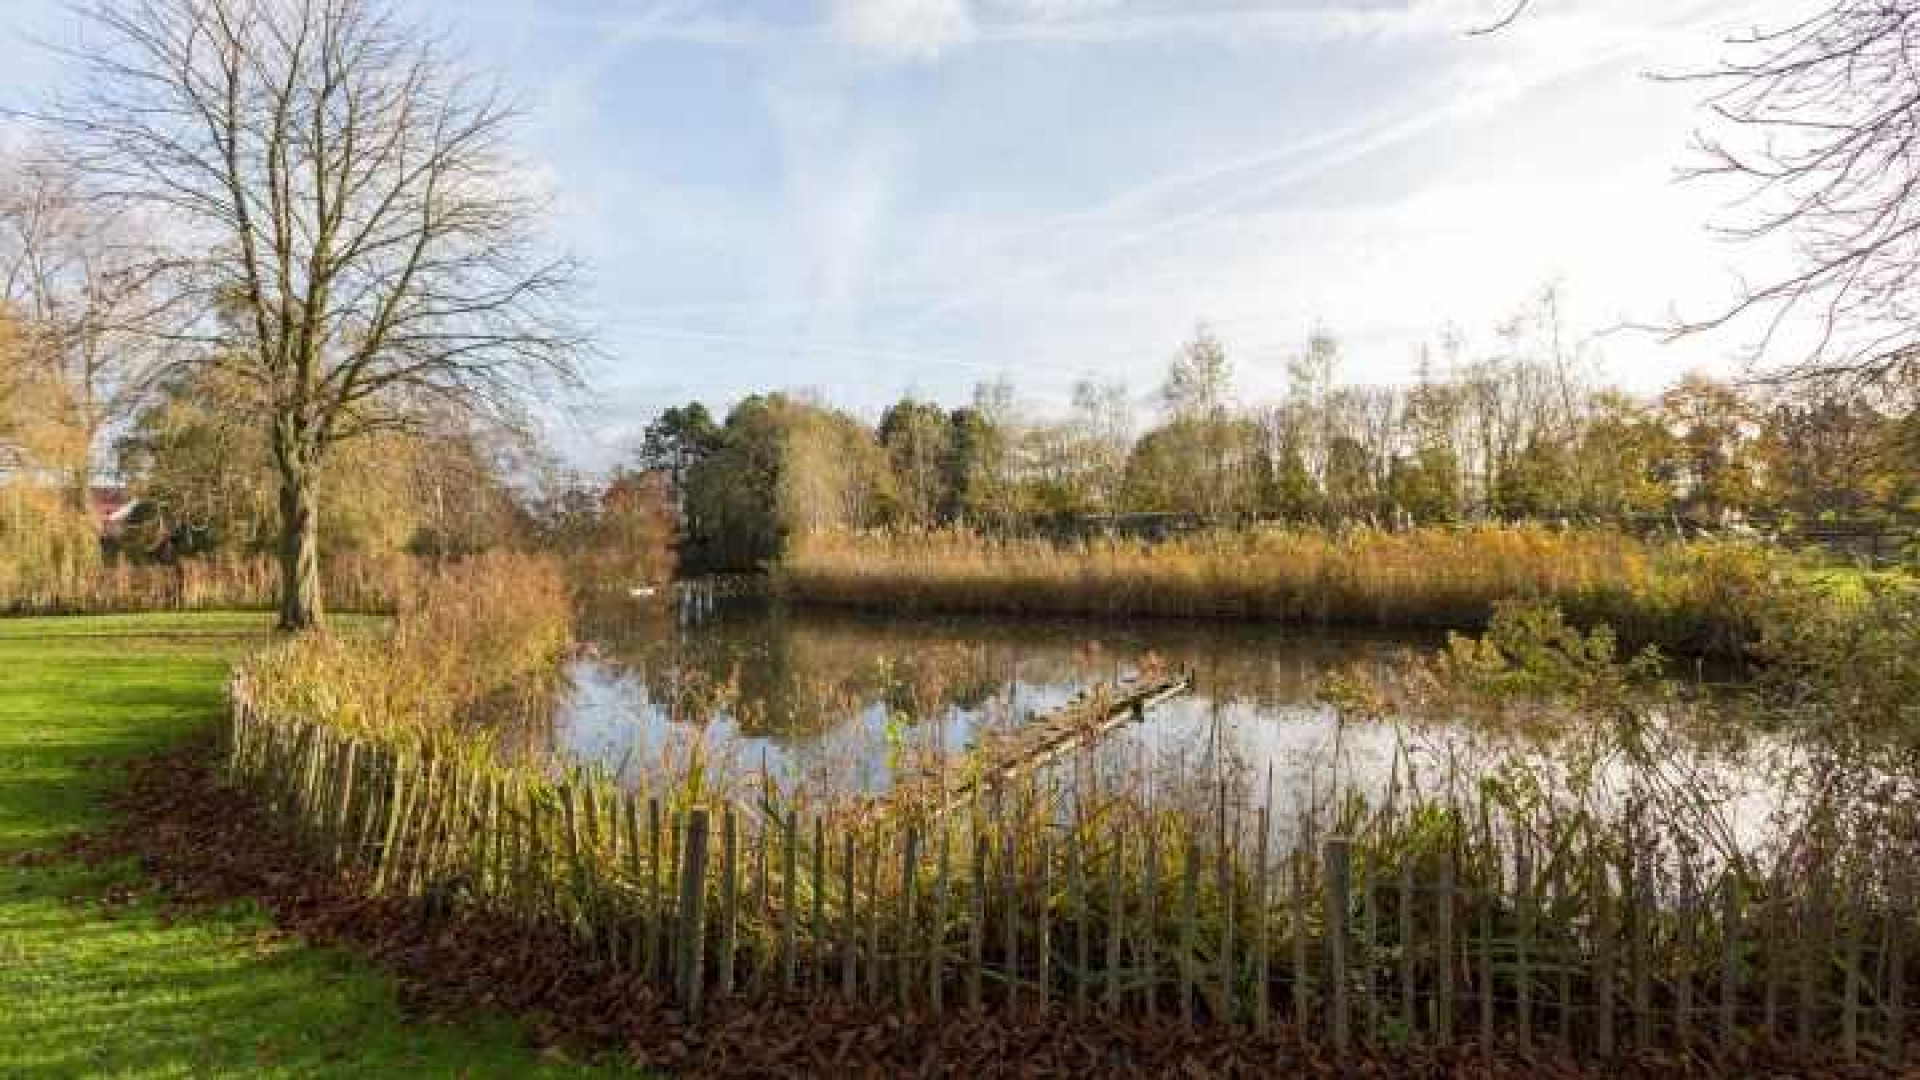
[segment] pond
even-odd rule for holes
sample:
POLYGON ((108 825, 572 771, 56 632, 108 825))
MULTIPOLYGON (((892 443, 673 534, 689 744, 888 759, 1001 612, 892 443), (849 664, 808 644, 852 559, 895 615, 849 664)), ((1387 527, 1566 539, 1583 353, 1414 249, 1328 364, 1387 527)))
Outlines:
MULTIPOLYGON (((1375 799, 1409 782, 1434 787, 1451 775, 1473 782, 1518 754, 1539 762, 1555 756, 1555 736, 1491 717, 1458 716, 1441 723, 1347 722, 1320 698, 1328 676, 1357 669, 1380 686, 1393 687, 1413 657, 1444 647, 1438 636, 1388 636, 1257 624, 1177 620, 1105 621, 969 616, 886 616, 790 606, 761 596, 681 604, 678 610, 635 608, 588 620, 585 646, 572 662, 550 735, 553 750, 566 760, 595 763, 624 778, 683 771, 693 748, 708 779, 774 783, 827 796, 883 793, 908 769, 957 759, 984 729, 1021 724, 1092 686, 1150 670, 1191 671, 1195 688, 1104 740, 1096 755, 1106 769, 1136 768, 1169 781, 1234 775, 1246 790, 1271 784, 1275 809, 1324 807, 1336 794, 1356 790, 1375 799)), ((1766 738, 1710 724, 1715 736, 1689 742, 1686 783, 1718 791, 1732 819, 1754 825, 1778 804, 1772 783, 1779 747, 1766 738)))

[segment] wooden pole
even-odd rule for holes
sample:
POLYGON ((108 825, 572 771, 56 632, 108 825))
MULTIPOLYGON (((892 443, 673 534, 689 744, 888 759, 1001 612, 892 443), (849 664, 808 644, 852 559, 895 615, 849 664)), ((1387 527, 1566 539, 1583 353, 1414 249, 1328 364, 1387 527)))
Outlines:
POLYGON ((1516 851, 1516 932, 1514 970, 1519 1049, 1523 1058, 1532 1055, 1532 977, 1530 967, 1530 952, 1534 927, 1534 911, 1535 891, 1530 850, 1522 843, 1516 851))
POLYGON ((1615 981, 1614 946, 1616 931, 1612 886, 1606 858, 1594 859, 1591 865, 1591 883, 1595 905, 1595 969, 1594 978, 1596 998, 1595 1033, 1597 1051, 1602 1060, 1611 1059, 1615 1052, 1615 981))
POLYGON ((1841 1006, 1842 1032, 1841 1045, 1843 1057, 1849 1062, 1858 1060, 1861 968, 1863 898, 1857 881, 1850 889, 1843 914, 1844 940, 1841 951, 1843 985, 1841 1006))
POLYGON ((978 1014, 982 1006, 982 984, 987 882, 987 868, 990 845, 987 837, 979 831, 976 824, 974 857, 972 867, 971 914, 968 935, 967 1009, 978 1014))
MULTIPOLYGON (((1478 895, 1478 926, 1479 968, 1476 990, 1479 1007, 1479 1031, 1481 1051, 1490 1061, 1494 1050, 1495 1006, 1495 971, 1493 955, 1494 907, 1498 901, 1499 880, 1497 875, 1478 895)), ((1489 851, 1489 858, 1497 859, 1499 854, 1489 851)))
POLYGON ((719 993, 724 996, 733 994, 734 988, 738 925, 738 848, 737 821, 733 806, 729 803, 723 812, 723 860, 721 890, 721 935, 719 961, 719 993))
POLYGON ((843 876, 842 945, 841 954, 842 996, 850 1002, 857 997, 857 944, 858 936, 856 880, 857 841, 854 827, 848 825, 843 840, 843 876))
POLYGON ((700 1017, 703 979, 705 881, 708 846, 708 810, 702 806, 692 809, 687 819, 682 878, 676 928, 679 939, 679 961, 680 997, 691 1019, 697 1022, 700 1017))
POLYGON ((648 868, 646 918, 646 968, 652 978, 662 978, 665 924, 662 896, 662 832, 661 807, 657 797, 648 800, 648 868))
POLYGON ((1195 1021, 1194 1008, 1195 969, 1197 965, 1197 938, 1196 915, 1199 872, 1199 856, 1196 844, 1190 838, 1185 846, 1180 914, 1179 1000, 1181 1020, 1190 1029, 1195 1021))
POLYGON ((1157 1017, 1159 990, 1157 963, 1159 948, 1158 903, 1158 886, 1160 878, 1160 865, 1158 857, 1157 826, 1149 810, 1143 858, 1143 926, 1141 962, 1145 1013, 1150 1018, 1157 1017))
POLYGON ((1290 899, 1289 924, 1292 961, 1292 979, 1290 994, 1296 1030, 1304 1032, 1311 1030, 1312 999, 1309 954, 1306 885, 1306 853, 1297 848, 1290 855, 1290 899))
POLYGON ((1441 853, 1436 890, 1436 986, 1437 994, 1435 1031, 1438 1043, 1446 1046, 1453 1038, 1454 960, 1455 871, 1452 851, 1448 850, 1441 853))
POLYGON ((780 935, 780 947, 782 986, 789 993, 797 986, 797 954, 796 947, 799 895, 798 853, 799 841, 797 811, 789 809, 785 817, 782 830, 783 850, 782 877, 782 913, 780 935))
POLYGON ((899 947, 898 1004, 903 1011, 909 1007, 915 982, 913 941, 916 910, 918 877, 919 835, 917 828, 909 826, 904 840, 901 864, 901 920, 897 937, 899 947))
POLYGON ((1397 911, 1399 927, 1398 939, 1399 948, 1401 1024, 1409 1045, 1418 1041, 1418 995, 1415 904, 1417 897, 1416 889, 1415 856, 1408 854, 1402 857, 1400 868, 1400 884, 1397 911))
POLYGON ((1002 951, 1005 981, 1005 1002, 1010 1015, 1017 1009, 1020 968, 1018 945, 1020 920, 1019 910, 1017 829, 1007 825, 1002 819, 1004 849, 1002 871, 1004 910, 1003 916, 1004 946, 1002 951))
POLYGON ((1074 913, 1075 924, 1074 1011, 1076 1017, 1083 1017, 1087 1011, 1090 955, 1090 937, 1089 914, 1086 900, 1080 832, 1077 828, 1070 832, 1067 848, 1067 864, 1069 901, 1074 913))
POLYGON ((1676 927, 1674 984, 1675 1036, 1682 1050, 1690 1049, 1693 1041, 1693 1008, 1697 910, 1694 873, 1691 861, 1682 853, 1680 867, 1679 890, 1675 911, 1676 927))
POLYGON ((1253 907, 1252 912, 1254 947, 1254 1022, 1256 1031, 1265 1034, 1271 1026, 1270 889, 1269 837, 1272 808, 1264 803, 1258 813, 1253 907))
POLYGON ((1108 858, 1107 891, 1107 932, 1105 966, 1105 1009, 1116 1014, 1120 1008, 1122 969, 1122 947, 1125 930, 1125 909, 1121 889, 1125 847, 1123 834, 1115 831, 1108 858))
POLYGON ((1359 874, 1362 911, 1362 947, 1356 957, 1365 1018, 1365 1039, 1369 1045, 1378 1045, 1381 1039, 1382 1019, 1380 996, 1376 982, 1375 959, 1380 953, 1376 863, 1369 858, 1359 874))
POLYGON ((1653 903, 1651 873, 1639 854, 1631 853, 1629 866, 1631 901, 1629 921, 1635 1048, 1643 1052, 1651 1049, 1653 1037, 1653 1012, 1651 998, 1650 952, 1651 948, 1653 903))
POLYGON ((1885 992, 1886 1014, 1886 1032, 1884 1040, 1884 1062, 1895 1069, 1905 1063, 1905 997, 1908 977, 1907 970, 1906 936, 1909 931, 1913 898, 1911 870, 1904 868, 1896 871, 1889 888, 1887 910, 1885 914, 1887 986, 1885 992))
POLYGON ((818 991, 826 986, 826 959, 827 955, 825 922, 826 862, 827 844, 824 819, 816 814, 814 821, 811 873, 812 898, 810 928, 810 948, 812 956, 812 986, 818 991))
POLYGON ((944 821, 939 824, 940 834, 934 916, 930 933, 929 996, 931 1010, 936 1017, 942 1013, 944 1002, 944 967, 950 887, 950 829, 944 821))
POLYGON ((1721 971, 1718 1050, 1722 1061, 1730 1060, 1736 1048, 1741 973, 1740 967, 1741 919, 1742 896, 1741 879, 1737 868, 1729 867, 1723 874, 1721 885, 1721 971))
MULTIPOLYGON (((631 795, 622 800, 623 825, 627 835, 626 854, 628 875, 632 881, 637 896, 642 892, 645 879, 645 865, 643 857, 637 799, 631 795)), ((628 969, 635 972, 644 972, 646 940, 648 932, 643 909, 633 920, 628 943, 628 969)))
POLYGON ((1328 971, 1328 1020, 1335 1052, 1344 1057, 1351 1049, 1350 1010, 1348 995, 1348 968, 1349 844, 1345 838, 1336 836, 1328 838, 1324 850, 1325 861, 1323 915, 1328 971))
POLYGON ((877 830, 869 847, 869 868, 867 876, 870 889, 867 926, 868 986, 869 1000, 877 1004, 882 1000, 885 966, 881 948, 881 924, 884 902, 882 875, 884 842, 877 830))

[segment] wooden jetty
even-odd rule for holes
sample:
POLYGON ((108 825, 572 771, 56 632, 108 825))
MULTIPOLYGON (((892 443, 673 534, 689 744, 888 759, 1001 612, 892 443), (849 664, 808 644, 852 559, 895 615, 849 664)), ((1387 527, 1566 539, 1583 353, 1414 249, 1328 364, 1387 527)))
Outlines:
POLYGON ((1144 719, 1147 710, 1193 689, 1194 681, 1191 671, 1172 675, 1102 684, 1081 692, 1063 706, 1012 729, 987 733, 957 761, 943 761, 922 769, 897 784, 886 799, 895 805, 928 807, 937 815, 955 807, 977 789, 994 787, 1046 765, 1079 748, 1090 745, 1121 725, 1144 719))

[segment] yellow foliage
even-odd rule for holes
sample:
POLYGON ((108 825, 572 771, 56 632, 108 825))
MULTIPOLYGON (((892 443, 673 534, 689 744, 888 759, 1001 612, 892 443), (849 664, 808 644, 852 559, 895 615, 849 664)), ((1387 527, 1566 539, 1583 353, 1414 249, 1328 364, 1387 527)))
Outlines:
POLYGON ((571 612, 564 578, 554 559, 491 553, 457 562, 422 580, 402 598, 391 635, 307 634, 260 655, 246 666, 259 704, 272 714, 321 720, 367 734, 445 732, 517 694, 539 694, 552 684, 558 660, 570 640, 571 612))
POLYGON ((1576 621, 1611 623, 1627 640, 1657 643, 1688 651, 1735 651, 1754 636, 1750 624, 1768 577, 1768 556, 1734 545, 1655 545, 1610 531, 1561 531, 1533 525, 1408 530, 1269 530, 1208 534, 1156 544, 1115 538, 1062 543, 1040 540, 996 540, 960 530, 915 536, 821 531, 795 540, 778 573, 784 590, 807 601, 902 610, 961 610, 1015 613, 1252 618, 1317 624, 1336 623, 1459 629, 1484 625, 1502 601, 1538 598, 1556 603, 1576 621))

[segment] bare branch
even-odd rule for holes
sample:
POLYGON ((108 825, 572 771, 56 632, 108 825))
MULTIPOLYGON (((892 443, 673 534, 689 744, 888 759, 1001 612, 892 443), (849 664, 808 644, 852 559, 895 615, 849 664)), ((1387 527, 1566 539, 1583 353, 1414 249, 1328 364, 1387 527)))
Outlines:
POLYGON ((70 97, 38 118, 72 150, 99 201, 169 223, 145 267, 159 300, 146 308, 145 334, 176 347, 169 374, 219 368, 227 385, 252 396, 239 406, 270 435, 283 486, 283 510, 293 515, 337 443, 371 433, 404 429, 423 399, 441 413, 516 414, 526 398, 571 388, 587 338, 571 319, 576 266, 546 252, 538 229, 542 207, 509 149, 515 110, 449 63, 435 37, 395 17, 384 0, 87 0, 88 52, 66 54, 86 78, 70 97))
POLYGON ((1697 163, 1682 172, 1684 179, 1731 181, 1744 189, 1717 232, 1734 243, 1786 241, 1792 246, 1794 268, 1758 284, 1742 283, 1736 296, 1716 311, 1671 320, 1664 329, 1671 338, 1757 323, 1747 347, 1750 360, 1775 362, 1780 378, 1875 380, 1901 369, 1920 342, 1920 199, 1920 3, 1915 0, 1833 0, 1821 11, 1773 30, 1757 30, 1727 39, 1728 55, 1713 68, 1664 77, 1708 86, 1712 131, 1696 136, 1697 163), (1790 327, 1807 339, 1786 352, 1783 337, 1790 327))

